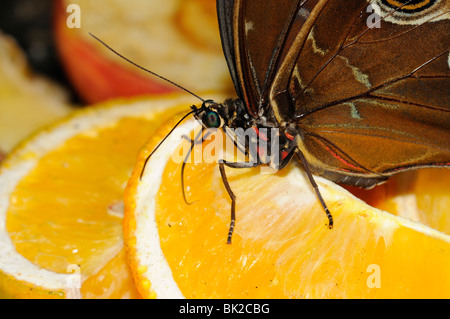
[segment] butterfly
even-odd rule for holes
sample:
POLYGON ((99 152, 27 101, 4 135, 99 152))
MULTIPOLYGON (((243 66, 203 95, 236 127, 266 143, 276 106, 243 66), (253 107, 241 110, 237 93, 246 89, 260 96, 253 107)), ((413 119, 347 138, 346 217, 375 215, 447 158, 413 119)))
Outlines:
MULTIPOLYGON (((192 110, 183 119, 191 114, 202 123, 203 130, 220 129, 230 136, 240 150, 251 157, 253 161, 236 163, 220 160, 219 167, 223 182, 231 199, 231 220, 226 243, 231 243, 236 218, 235 205, 237 199, 227 180, 224 167, 243 168, 264 165, 281 170, 294 159, 302 164, 328 219, 328 227, 333 228, 333 218, 320 192, 312 174, 320 175, 334 182, 368 188, 383 182, 398 172, 423 167, 450 167, 450 1, 444 0, 217 0, 217 14, 223 50, 238 98, 219 103, 204 99, 201 107, 192 106, 192 110), (252 140, 264 140, 271 147, 267 152, 251 151, 252 140), (254 132, 251 138, 243 132, 254 132)), ((197 136, 191 146, 198 142, 197 136)))
MULTIPOLYGON (((280 140, 280 159, 274 168, 281 169, 294 157, 302 163, 328 218, 330 229, 333 225, 333 219, 319 191, 311 173, 317 174, 335 182, 368 188, 380 183, 397 172, 427 166, 450 166, 450 2, 443 0, 282 0, 217 0, 218 19, 223 49, 239 100, 227 100, 223 104, 210 103, 195 116, 205 127, 252 128, 257 132, 264 128, 278 128, 280 140)), ((232 218, 228 242, 234 225, 234 196, 225 178, 224 182, 232 200, 232 218)), ((243 163, 224 163, 228 167, 249 167, 243 163)), ((259 155, 253 166, 272 163, 262 160, 259 155)), ((245 145, 240 135, 234 137, 245 145)), ((221 172, 224 178, 224 171, 222 163, 221 172)))

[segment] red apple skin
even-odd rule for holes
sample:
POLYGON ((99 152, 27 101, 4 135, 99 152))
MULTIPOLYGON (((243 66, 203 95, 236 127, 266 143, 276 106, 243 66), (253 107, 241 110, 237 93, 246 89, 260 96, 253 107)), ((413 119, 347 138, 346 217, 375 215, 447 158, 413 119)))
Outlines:
POLYGON ((159 95, 177 91, 178 89, 168 84, 162 84, 150 75, 140 74, 137 68, 135 73, 110 60, 95 47, 83 40, 80 29, 72 29, 68 28, 66 22, 67 18, 67 14, 63 4, 63 0, 55 0, 53 9, 54 23, 53 27, 54 31, 57 50, 68 77, 74 88, 84 102, 91 104, 115 98, 142 95, 159 95))

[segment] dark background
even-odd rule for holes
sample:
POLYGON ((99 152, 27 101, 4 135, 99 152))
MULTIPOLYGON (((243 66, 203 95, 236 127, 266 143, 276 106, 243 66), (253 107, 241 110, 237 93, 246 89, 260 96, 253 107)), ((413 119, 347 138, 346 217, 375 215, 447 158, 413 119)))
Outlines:
POLYGON ((52 28, 52 0, 2 0, 0 3, 0 30, 16 39, 18 43, 25 53, 32 68, 35 72, 45 75, 69 89, 76 101, 76 97, 69 84, 58 58, 54 42, 52 28))

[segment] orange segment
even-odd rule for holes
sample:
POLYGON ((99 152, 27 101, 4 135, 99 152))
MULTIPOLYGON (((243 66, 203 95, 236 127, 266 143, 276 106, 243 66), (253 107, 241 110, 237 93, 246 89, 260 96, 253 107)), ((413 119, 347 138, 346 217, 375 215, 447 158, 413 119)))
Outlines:
POLYGON ((0 171, 0 283, 0 294, 6 297, 111 298, 134 298, 138 297, 127 266, 123 246, 122 223, 123 209, 122 198, 124 189, 142 144, 152 135, 159 122, 182 110, 188 111, 193 97, 174 95, 155 99, 144 99, 129 101, 116 101, 79 112, 32 137, 7 157, 0 171))
POLYGON ((108 205, 122 198, 123 189, 134 163, 135 156, 145 138, 151 134, 152 130, 148 120, 137 118, 125 118, 120 120, 113 126, 101 129, 95 128, 73 137, 39 160, 39 165, 20 181, 11 195, 6 226, 17 251, 28 259, 44 268, 64 274, 68 264, 83 264, 84 274, 88 276, 98 270, 98 260, 89 258, 93 253, 101 259, 108 260, 118 252, 116 248, 122 239, 121 219, 108 213, 108 205), (46 213, 43 221, 42 211, 46 213), (59 259, 54 256, 66 256, 59 259), (37 242, 44 243, 36 246, 37 242))
POLYGON ((186 126, 175 132, 172 141, 166 141, 149 161, 143 178, 139 181, 144 159, 173 124, 174 120, 163 126, 141 154, 125 193, 125 213, 124 228, 130 263, 138 290, 145 297, 230 298, 450 298, 450 236, 419 223, 395 216, 369 206, 337 185, 319 177, 316 180, 334 218, 335 226, 333 230, 326 229, 327 219, 299 165, 292 163, 285 169, 274 174, 264 174, 258 169, 226 169, 231 188, 237 197, 236 211, 238 216, 231 246, 226 244, 231 202, 222 182, 216 164, 186 164, 186 186, 188 201, 196 201, 189 206, 184 202, 181 191, 181 164, 173 162, 168 154, 179 149, 175 135, 188 134, 192 127, 186 126))
POLYGON ((395 183, 391 183, 387 185, 388 193, 391 195, 387 201, 380 205, 381 210, 385 207, 389 212, 415 220, 441 231, 446 234, 450 234, 450 215, 447 213, 450 206, 450 169, 443 169, 432 168, 409 172, 396 177, 395 183), (411 208, 406 212, 405 206, 411 208))
POLYGON ((363 190, 351 187, 346 187, 359 197, 364 200, 369 204, 380 209, 385 210, 393 214, 419 222, 438 230, 448 235, 450 234, 450 216, 447 211, 450 206, 450 170, 441 168, 428 168, 401 173, 391 178, 385 183, 378 186, 371 190, 363 190))
POLYGON ((125 249, 122 249, 118 254, 108 261, 108 263, 94 275, 85 280, 81 288, 81 294, 83 298, 90 299, 99 298, 99 296, 106 296, 113 299, 122 298, 132 299, 133 298, 140 298, 135 289, 130 275, 130 271, 127 265, 125 249))

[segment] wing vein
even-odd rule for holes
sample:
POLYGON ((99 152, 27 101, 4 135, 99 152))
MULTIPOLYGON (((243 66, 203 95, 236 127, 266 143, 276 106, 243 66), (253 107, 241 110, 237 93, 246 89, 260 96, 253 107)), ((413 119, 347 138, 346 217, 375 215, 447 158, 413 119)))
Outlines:
MULTIPOLYGON (((400 142, 417 145, 420 146, 424 146, 448 152, 450 149, 446 148, 443 148, 436 145, 432 145, 428 143, 423 143, 417 142, 417 140, 412 141, 412 140, 403 139, 391 136, 388 136, 379 134, 355 132, 344 131, 330 130, 321 130, 321 132, 327 133, 338 134, 355 135, 371 137, 380 138, 393 141, 400 142)), ((365 129, 369 128, 372 130, 377 128, 378 127, 371 126, 369 127, 362 127, 365 129)), ((313 135, 309 132, 305 133, 305 134, 309 135, 313 135)), ((318 137, 319 135, 313 134, 318 137)), ((386 130, 388 129, 383 129, 386 130)))
MULTIPOLYGON (((331 149, 338 150, 341 154, 345 156, 350 163, 354 166, 356 166, 368 172, 376 175, 380 175, 375 172, 369 169, 358 162, 351 156, 345 152, 339 147, 327 139, 322 136, 315 134, 311 132, 304 132, 306 136, 307 135, 312 136, 321 141, 328 147, 331 149)), ((339 154, 336 152, 335 150, 335 154, 339 154)), ((380 177, 382 177, 381 174, 380 177)))
POLYGON ((424 67, 435 60, 446 54, 450 52, 450 50, 447 50, 442 53, 430 59, 409 73, 403 76, 394 79, 379 85, 367 91, 357 95, 336 101, 331 102, 308 112, 301 114, 296 117, 298 119, 304 118, 312 114, 330 107, 354 100, 356 99, 365 97, 370 98, 370 93, 374 92, 382 88, 400 81, 413 76, 413 74, 417 72, 424 67))
MULTIPOLYGON (((310 86, 314 81, 331 62, 338 56, 339 56, 342 51, 351 46, 357 43, 362 36, 373 28, 368 27, 357 36, 353 41, 348 44, 344 46, 345 41, 347 40, 356 22, 362 15, 363 11, 361 11, 359 17, 358 15, 351 25, 345 37, 341 42, 337 50, 330 59, 323 64, 307 84, 298 95, 302 95, 310 86)), ((399 10, 413 0, 410 0, 398 8, 390 12, 385 16, 380 19, 382 21, 399 10)), ((293 69, 291 72, 291 79, 293 74, 293 69)))
POLYGON ((301 7, 309 0, 304 0, 300 1, 297 1, 297 4, 290 14, 288 19, 288 23, 284 25, 282 33, 278 39, 277 44, 275 48, 272 53, 268 67, 266 73, 263 86, 263 89, 258 102, 258 106, 261 107, 264 102, 263 100, 265 95, 267 91, 270 86, 269 81, 273 76, 275 69, 276 62, 279 61, 279 57, 280 55, 281 49, 286 42, 289 29, 291 28, 296 14, 301 7))

